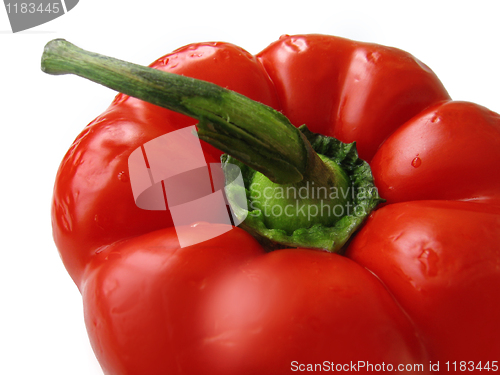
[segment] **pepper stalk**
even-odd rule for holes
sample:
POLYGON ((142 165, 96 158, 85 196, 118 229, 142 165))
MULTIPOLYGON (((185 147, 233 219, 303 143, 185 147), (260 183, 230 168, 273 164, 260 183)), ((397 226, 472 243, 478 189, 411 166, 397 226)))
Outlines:
POLYGON ((226 191, 234 212, 246 218, 240 226, 251 233, 269 248, 284 247, 311 247, 340 252, 344 244, 381 200, 374 185, 369 165, 358 158, 355 144, 345 144, 335 139, 312 133, 304 126, 297 128, 280 112, 237 93, 211 83, 130 63, 84 50, 62 39, 55 39, 46 45, 42 58, 42 70, 50 75, 75 74, 120 92, 189 116, 198 120, 198 137, 229 155, 223 155, 223 164, 236 164, 243 173, 250 212, 243 212, 230 197, 240 192, 226 191), (267 196, 266 191, 293 191, 294 195, 267 196), (269 205, 281 208, 279 216, 276 211, 266 212, 269 205), (308 192, 305 197, 297 194, 300 190, 308 192), (320 198, 314 191, 324 193, 320 198), (310 217, 313 209, 316 215, 310 217))

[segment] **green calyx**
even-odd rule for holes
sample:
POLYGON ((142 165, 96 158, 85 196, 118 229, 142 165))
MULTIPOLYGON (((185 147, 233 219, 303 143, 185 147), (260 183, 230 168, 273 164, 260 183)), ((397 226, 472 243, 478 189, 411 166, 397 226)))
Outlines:
POLYGON ((221 157, 228 182, 233 179, 234 168, 228 168, 229 163, 235 165, 241 170, 246 189, 243 193, 237 184, 227 184, 226 192, 233 211, 238 218, 245 221, 239 226, 249 232, 268 248, 273 249, 285 247, 299 247, 323 249, 332 252, 341 252, 344 245, 375 207, 384 200, 378 195, 368 163, 358 158, 355 143, 345 144, 333 138, 313 133, 304 125, 299 128, 314 150, 329 168, 336 181, 331 186, 322 186, 309 180, 294 184, 279 185, 268 180, 265 176, 228 155, 221 157), (246 205, 241 203, 242 194, 246 195, 246 205))
POLYGON ((259 172, 254 173, 249 184, 251 209, 262 211, 264 223, 268 228, 280 229, 290 234, 296 229, 310 226, 316 224, 331 226, 341 217, 351 204, 351 192, 350 179, 340 167, 332 160, 322 155, 318 155, 325 164, 335 181, 334 186, 322 185, 314 181, 304 180, 298 183, 278 184, 271 181, 264 175, 259 172))

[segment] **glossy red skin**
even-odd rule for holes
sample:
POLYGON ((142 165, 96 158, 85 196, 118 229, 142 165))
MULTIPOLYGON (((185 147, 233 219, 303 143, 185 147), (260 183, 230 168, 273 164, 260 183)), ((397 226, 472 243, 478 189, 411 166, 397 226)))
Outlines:
POLYGON ((314 132, 334 137, 344 142, 349 143, 356 141, 360 157, 367 161, 371 159, 380 145, 395 129, 433 103, 449 99, 448 93, 432 71, 424 64, 408 53, 397 49, 374 44, 356 42, 346 39, 322 35, 311 35, 307 36, 285 36, 257 55, 269 74, 275 85, 283 111, 294 125, 299 126, 305 124, 314 132))
POLYGON ((500 205, 500 175, 498 171, 500 163, 500 115, 476 104, 465 102, 445 102, 432 107, 422 112, 403 125, 385 142, 371 162, 372 171, 379 193, 390 203, 414 200, 431 199, 446 199, 487 201, 492 204, 500 205))
POLYGON ((363 230, 354 240, 348 250, 347 257, 369 269, 381 278, 403 308, 412 318, 421 333, 425 345, 433 361, 440 361, 442 365, 447 361, 472 361, 485 363, 500 359, 500 325, 497 320, 500 315, 500 279, 499 275, 500 261, 500 209, 486 208, 480 204, 465 202, 435 201, 421 201, 389 205, 375 212, 363 230))
MULTIPOLYGON (((106 374, 136 375, 141 374, 215 374, 220 375, 291 374, 291 363, 296 360, 299 364, 328 362, 348 364, 362 360, 375 364, 423 363, 428 361, 412 325, 376 277, 352 261, 339 255, 305 249, 295 249, 265 253, 261 246, 247 233, 237 228, 211 240, 185 248, 179 248, 173 227, 114 244, 93 258, 82 289, 87 327, 94 350, 106 374)), ((192 236, 206 229, 207 224, 191 228, 192 236)))
MULTIPOLYGON (((290 374, 292 360, 301 363, 354 360, 428 364, 428 360, 497 360, 478 353, 494 353, 487 347, 498 348, 498 339, 481 343, 473 335, 473 330, 498 332, 500 325, 494 318, 498 307, 491 297, 500 277, 496 235, 485 233, 483 228, 496 229, 500 215, 495 205, 498 198, 498 177, 492 173, 498 156, 498 115, 472 104, 449 102, 448 94, 433 73, 415 58, 399 50, 320 35, 282 37, 255 57, 240 48, 224 43, 208 43, 186 46, 154 62, 153 67, 214 82, 281 110, 297 126, 305 123, 314 131, 357 142, 360 154, 372 162, 375 180, 388 203, 367 222, 347 250, 348 258, 312 250, 282 250, 267 254, 245 233, 236 228, 218 238, 179 250, 172 227, 168 212, 145 211, 136 208, 127 178, 127 158, 133 150, 149 140, 170 131, 194 124, 192 119, 120 94, 110 108, 83 131, 64 159, 56 181, 53 210, 54 237, 66 267, 83 294, 87 327, 92 345, 106 374, 290 374), (433 263, 437 268, 408 283, 403 270, 421 270, 423 260, 414 257, 425 241, 441 243, 448 261, 433 263), (479 258, 488 274, 469 278, 474 284, 468 286, 460 272, 447 272, 449 264, 472 264, 479 258), (401 225, 411 234, 390 256, 386 254, 401 225), (468 313, 451 312, 449 306, 471 306, 484 316, 482 325, 468 313), (476 200, 481 203, 464 202, 393 204, 405 200, 476 200), (428 286, 436 280, 433 271, 449 275, 427 295, 428 286), (481 248, 488 248, 477 258, 475 231, 481 236, 481 248), (431 115, 438 113, 440 121, 430 127, 431 115), (412 165, 414 153, 421 159, 418 168, 412 165), (460 247, 451 261, 447 254, 460 247), (446 332, 453 329, 452 340, 447 339, 446 332), (434 147, 438 140, 448 146, 434 147), (440 169, 434 159, 447 166, 440 169), (464 326, 463 336, 456 330, 464 326)), ((218 160, 220 152, 204 144, 207 162, 218 160)))

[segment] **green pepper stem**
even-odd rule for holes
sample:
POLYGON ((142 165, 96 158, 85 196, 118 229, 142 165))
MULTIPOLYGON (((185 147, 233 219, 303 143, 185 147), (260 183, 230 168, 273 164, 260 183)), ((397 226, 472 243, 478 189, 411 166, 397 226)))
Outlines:
MULTIPOLYGON (((369 165, 358 158, 355 144, 345 144, 335 139, 312 133, 304 126, 299 130, 280 112, 237 93, 211 83, 126 62, 83 50, 62 39, 56 39, 46 45, 42 59, 42 71, 51 74, 75 74, 123 93, 186 115, 198 119, 198 137, 230 155, 223 156, 225 172, 230 174, 229 164, 237 165, 252 193, 247 195, 247 208, 238 206, 239 199, 230 199, 233 210, 244 220, 242 226, 265 244, 284 246, 321 248, 330 251, 341 251, 343 245, 381 200, 376 191, 369 165), (283 186, 293 192, 305 190, 312 196, 284 196, 280 193, 283 186), (333 190, 328 196, 314 196, 314 190, 327 192, 333 190), (286 210, 286 216, 275 213, 275 208, 286 210), (265 193, 269 190, 278 192, 275 196, 268 197, 265 193), (342 194, 353 189, 352 197, 342 194), (274 207, 267 213, 269 205, 274 207), (336 213, 340 206, 341 215, 336 213), (338 188, 342 193, 336 195, 338 188), (349 213, 350 207, 355 214, 349 213), (259 172, 270 180, 265 179, 259 172)), ((239 188, 230 184, 227 192, 228 196, 237 197, 240 192, 239 188)))
POLYGON ((280 112, 237 93, 211 83, 130 63, 84 50, 62 39, 55 39, 46 45, 42 58, 42 71, 52 75, 73 74, 83 77, 117 91, 189 116, 199 120, 198 133, 200 138, 265 175, 272 181, 278 183, 295 183, 305 180, 315 180, 322 185, 332 183, 327 169, 300 131, 280 112))

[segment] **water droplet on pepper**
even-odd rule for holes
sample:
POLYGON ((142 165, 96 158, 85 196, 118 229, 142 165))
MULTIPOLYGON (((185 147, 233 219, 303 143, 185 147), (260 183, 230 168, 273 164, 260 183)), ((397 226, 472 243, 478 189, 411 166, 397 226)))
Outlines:
POLYGON ((430 248, 424 248, 418 259, 420 262, 422 271, 426 276, 434 277, 438 275, 439 269, 439 257, 437 253, 434 249, 430 248))
POLYGON ((421 160, 418 156, 416 157, 412 160, 411 164, 414 168, 418 168, 421 164, 422 162, 421 160))
POLYGON ((129 181, 129 177, 125 171, 123 171, 118 174, 118 179, 122 182, 127 182, 129 181))

